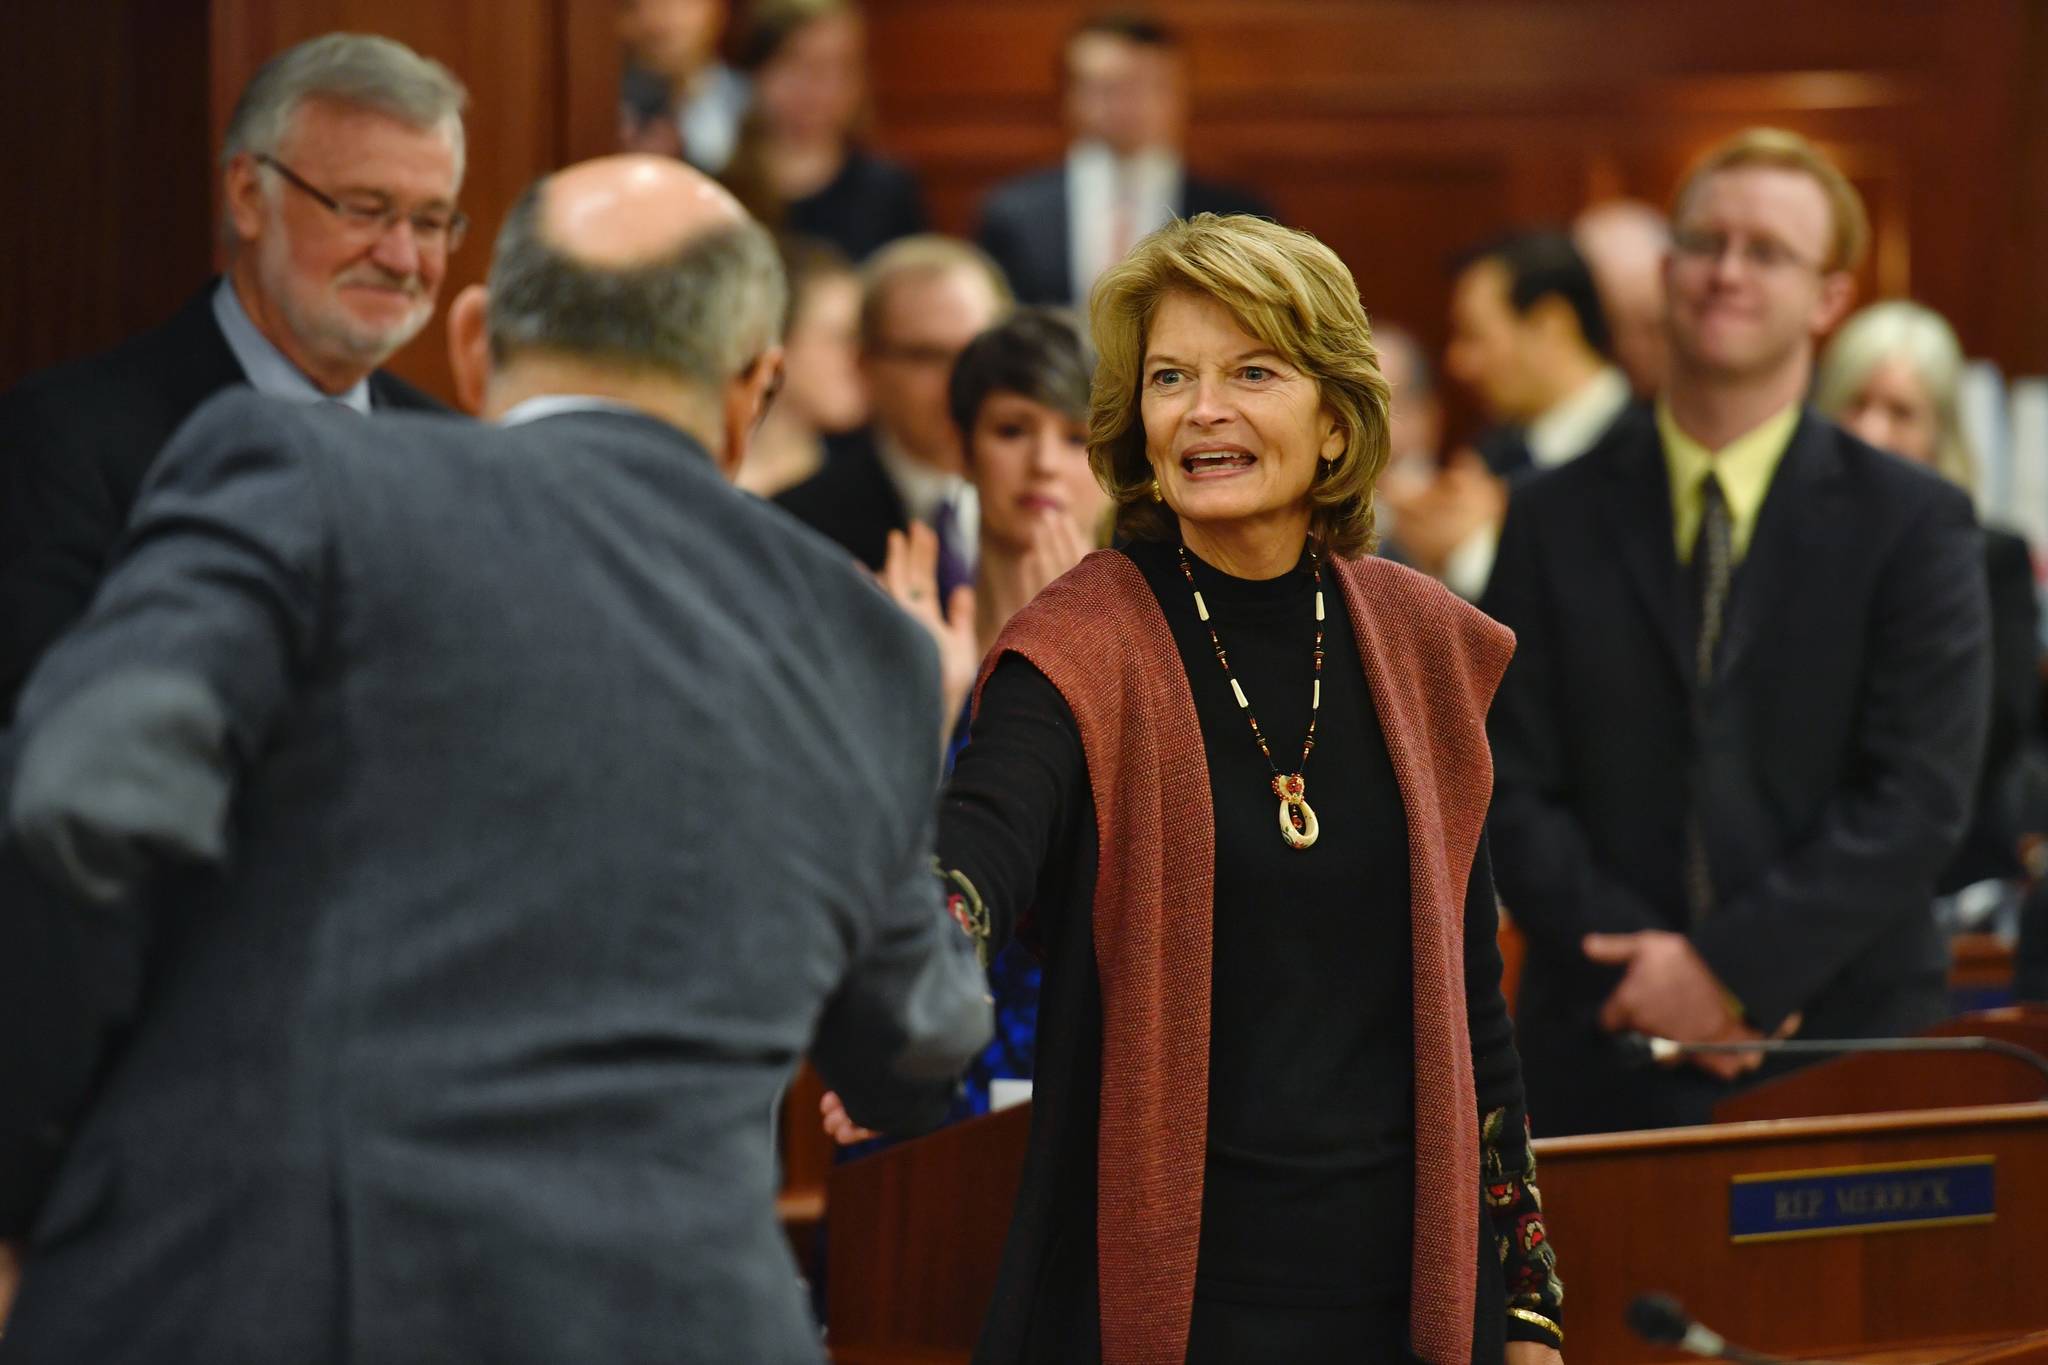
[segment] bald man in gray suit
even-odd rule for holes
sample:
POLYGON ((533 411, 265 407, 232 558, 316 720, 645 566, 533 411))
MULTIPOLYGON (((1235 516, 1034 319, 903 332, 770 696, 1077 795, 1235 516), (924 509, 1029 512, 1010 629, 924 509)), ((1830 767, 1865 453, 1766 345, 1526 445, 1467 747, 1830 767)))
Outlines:
POLYGON ((776 369, 784 287, 771 242, 720 188, 680 163, 628 156, 575 166, 536 186, 507 218, 487 289, 459 299, 450 318, 460 389, 498 425, 289 407, 240 391, 202 407, 158 462, 112 573, 87 619, 38 666, 0 760, 0 991, 13 1005, 0 1056, 0 1236, 27 1237, 26 1268, 0 1362, 162 1365, 817 1361, 820 1350, 774 1217, 773 1113, 799 1057, 808 1052, 859 1122, 901 1133, 936 1123, 991 1022, 969 938, 947 919, 928 864, 941 702, 930 644, 835 548, 727 484, 776 369))

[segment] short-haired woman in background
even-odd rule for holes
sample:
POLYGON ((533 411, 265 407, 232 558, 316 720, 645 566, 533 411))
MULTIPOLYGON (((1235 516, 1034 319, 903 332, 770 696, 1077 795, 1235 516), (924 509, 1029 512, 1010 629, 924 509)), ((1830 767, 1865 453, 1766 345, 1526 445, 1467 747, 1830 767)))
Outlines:
MULTIPOLYGON (((922 525, 891 535, 881 578, 888 590, 946 646, 950 715, 959 716, 976 670, 1012 615, 1104 541, 1109 501, 1090 469, 1087 436, 1093 356, 1074 319, 1063 310, 1026 307, 977 336, 959 356, 950 375, 948 399, 980 505, 980 549, 972 606, 956 610, 950 630, 930 596, 937 556, 936 537, 922 525)), ((988 968, 997 1017, 996 1037, 966 1075, 962 1114, 987 1112, 994 1081, 1032 1078, 1041 972, 1035 957, 1017 943, 993 955, 988 968)), ((949 743, 949 766, 967 737, 963 718, 949 743)))
MULTIPOLYGON (((1954 331, 1938 313, 1906 300, 1870 304, 1850 318, 1831 341, 1817 369, 1814 406, 1867 442, 1930 468, 1974 495, 1976 467, 1961 421, 1960 390, 1965 360, 1954 331)), ((1966 837, 1936 886, 1944 896, 1981 880, 2020 878, 2024 873, 2018 856, 2018 769, 2039 713, 2038 603, 2029 546, 2022 537, 1986 525, 1983 531, 1992 615, 1994 696, 1975 816, 1966 837)))

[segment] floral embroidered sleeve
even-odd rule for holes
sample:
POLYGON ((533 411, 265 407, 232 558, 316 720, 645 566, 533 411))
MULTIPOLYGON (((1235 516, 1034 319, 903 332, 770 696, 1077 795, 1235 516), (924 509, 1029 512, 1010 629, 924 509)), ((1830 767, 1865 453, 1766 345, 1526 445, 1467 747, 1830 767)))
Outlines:
POLYGON ((1481 1129, 1483 1195, 1503 1269, 1506 1290, 1507 1338, 1562 1346, 1562 1285, 1556 1273, 1556 1259, 1545 1228, 1526 1116, 1511 1124, 1508 1108, 1496 1108, 1484 1116, 1481 1129))
POLYGON ((1561 1348, 1563 1287, 1557 1272, 1557 1258, 1545 1228, 1512 1025, 1500 987, 1501 960, 1497 945, 1499 915, 1484 841, 1473 866, 1467 900, 1465 933, 1467 1005, 1480 1124, 1482 1197, 1505 1281, 1505 1340, 1534 1342, 1561 1348))

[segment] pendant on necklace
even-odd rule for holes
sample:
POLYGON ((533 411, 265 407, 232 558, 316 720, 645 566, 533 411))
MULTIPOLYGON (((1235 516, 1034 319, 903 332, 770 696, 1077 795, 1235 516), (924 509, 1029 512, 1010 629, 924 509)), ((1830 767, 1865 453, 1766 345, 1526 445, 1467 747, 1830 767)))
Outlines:
POLYGON ((1305 799, 1305 784, 1302 776, 1298 773, 1286 776, 1275 774, 1272 780, 1272 790, 1279 799, 1278 818, 1281 832, 1287 844, 1295 849, 1307 849, 1315 843, 1319 835, 1319 824, 1314 810, 1305 799))

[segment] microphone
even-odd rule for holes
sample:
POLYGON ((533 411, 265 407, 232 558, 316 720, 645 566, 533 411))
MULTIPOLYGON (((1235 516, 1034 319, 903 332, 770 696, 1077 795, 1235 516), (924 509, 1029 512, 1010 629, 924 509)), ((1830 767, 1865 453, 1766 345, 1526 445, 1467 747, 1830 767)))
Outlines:
POLYGON ((1778 1365, 1782 1358, 1757 1354, 1736 1346, 1694 1319, 1673 1296, 1660 1293, 1646 1293, 1635 1298, 1628 1307, 1626 1317, 1629 1326, 1639 1337, 1652 1344, 1672 1346, 1698 1357, 1748 1363, 1752 1365, 1778 1365))
POLYGON ((1952 1036, 1850 1039, 1760 1039, 1752 1041, 1691 1043, 1635 1032, 1615 1034, 1618 1043, 1634 1064, 1667 1063, 1690 1055, 1744 1053, 1825 1055, 1986 1052, 2014 1059, 2035 1069, 2044 1079, 2044 1093, 2048 1093, 2048 1059, 2026 1047, 2001 1039, 1982 1036, 1952 1036))

